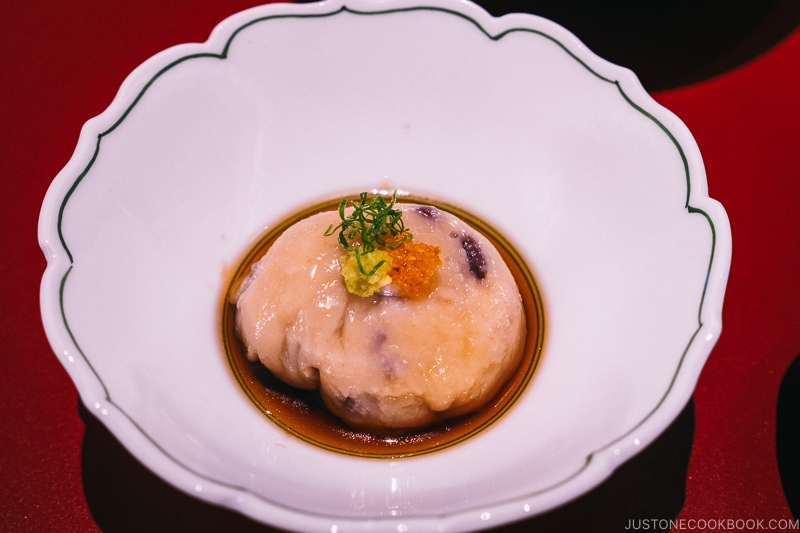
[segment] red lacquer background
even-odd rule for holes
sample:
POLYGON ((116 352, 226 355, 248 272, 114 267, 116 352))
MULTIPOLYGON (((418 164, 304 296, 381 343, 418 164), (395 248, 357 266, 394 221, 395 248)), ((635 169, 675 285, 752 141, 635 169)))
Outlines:
MULTIPOLYGON (((127 531, 271 531, 242 517, 185 497, 144 470, 81 405, 74 387, 47 344, 39 315, 38 286, 45 264, 36 236, 39 209, 48 184, 72 155, 82 123, 106 109, 124 78, 145 59, 172 45, 205 40, 216 22, 259 1, 135 3, 90 1, 70 3, 44 1, 37 3, 5 3, 0 20, 0 179, 2 212, 0 269, 2 283, 0 456, 0 531, 118 532, 127 531)), ((800 216, 800 32, 795 31, 774 46, 732 70, 688 86, 654 92, 655 99, 678 115, 694 134, 706 164, 710 195, 723 203, 729 215, 733 234, 733 260, 723 316, 723 333, 700 378, 692 403, 663 439, 597 491, 563 509, 525 523, 500 527, 501 531, 563 531, 572 529, 622 531, 636 520, 667 519, 688 525, 690 520, 793 520, 780 481, 775 449, 776 405, 780 383, 789 365, 800 352, 800 216), (667 497, 672 507, 653 506, 667 497)))

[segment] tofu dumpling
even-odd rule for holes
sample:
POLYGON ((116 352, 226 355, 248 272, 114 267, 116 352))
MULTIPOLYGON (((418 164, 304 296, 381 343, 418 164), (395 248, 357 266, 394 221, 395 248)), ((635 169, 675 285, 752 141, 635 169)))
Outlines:
POLYGON ((400 296, 391 283, 367 298, 348 293, 338 264, 343 252, 336 238, 324 235, 327 228, 340 222, 337 211, 318 213, 289 227, 254 266, 236 296, 238 330, 250 361, 260 361, 278 378, 297 388, 318 390, 329 409, 353 428, 381 432, 418 428, 443 419, 476 411, 493 397, 518 366, 525 341, 526 322, 521 297, 512 274, 497 250, 484 236, 450 213, 428 206, 400 204, 405 225, 416 241, 439 247, 441 262, 429 292, 413 298, 400 296))

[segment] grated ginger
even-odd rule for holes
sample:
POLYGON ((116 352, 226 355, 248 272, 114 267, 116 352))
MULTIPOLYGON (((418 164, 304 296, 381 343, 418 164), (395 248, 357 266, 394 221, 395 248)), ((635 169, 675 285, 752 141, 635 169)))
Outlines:
POLYGON ((360 255, 361 264, 366 272, 371 272, 379 263, 383 262, 372 275, 364 275, 359 268, 355 250, 351 250, 340 257, 339 262, 342 274, 348 291, 353 294, 364 297, 370 296, 382 287, 392 282, 389 272, 391 265, 391 259, 388 253, 382 250, 375 250, 369 253, 360 255))

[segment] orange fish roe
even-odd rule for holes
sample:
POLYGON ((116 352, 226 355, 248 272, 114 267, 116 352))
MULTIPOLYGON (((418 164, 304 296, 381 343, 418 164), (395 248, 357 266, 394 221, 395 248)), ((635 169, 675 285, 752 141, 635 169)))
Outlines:
POLYGON ((411 297, 420 296, 428 291, 436 271, 442 262, 439 256, 441 249, 437 246, 406 240, 399 246, 395 248, 386 248, 391 257, 391 267, 389 274, 392 279, 392 283, 396 285, 404 296, 411 297))

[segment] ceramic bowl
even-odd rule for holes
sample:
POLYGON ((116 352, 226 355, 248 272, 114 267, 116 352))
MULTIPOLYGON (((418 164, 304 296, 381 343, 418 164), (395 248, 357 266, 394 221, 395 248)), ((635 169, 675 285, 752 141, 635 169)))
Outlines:
POLYGON ((53 182, 42 206, 38 236, 48 262, 41 286, 41 312, 48 339, 88 407, 138 460, 180 490, 276 527, 301 531, 456 531, 488 528, 545 512, 592 489, 660 434, 683 409, 721 329, 721 310, 731 253, 730 227, 722 206, 708 197, 703 162, 692 136, 681 121, 647 95, 632 72, 597 57, 563 27, 531 15, 491 16, 468 1, 333 0, 314 4, 272 4, 241 12, 220 23, 206 43, 178 45, 154 56, 129 75, 108 109, 85 124, 73 156, 53 182), (397 189, 458 206, 499 230, 524 258, 540 289, 545 323, 541 359, 533 377, 512 407, 490 426, 453 447, 413 457, 378 460, 329 451, 292 436, 259 412, 235 381, 220 343, 220 308, 228 276, 258 236, 298 210, 321 199, 377 189, 397 189))

